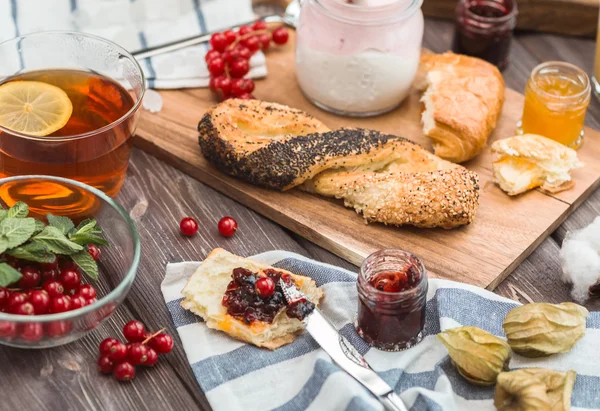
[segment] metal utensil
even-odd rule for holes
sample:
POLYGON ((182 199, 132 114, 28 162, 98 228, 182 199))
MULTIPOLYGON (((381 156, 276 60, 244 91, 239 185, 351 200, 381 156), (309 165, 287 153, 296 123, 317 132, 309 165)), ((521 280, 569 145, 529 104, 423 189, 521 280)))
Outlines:
MULTIPOLYGON (((406 407, 400 398, 386 382, 374 372, 361 354, 342 336, 338 332, 331 322, 325 318, 319 309, 316 308, 302 320, 311 335, 341 368, 353 377, 375 395, 388 411, 407 411, 406 407)), ((288 305, 302 301, 311 301, 291 282, 287 283, 282 278, 279 281, 288 305)))
MULTIPOLYGON (((138 59, 143 59, 174 51, 208 42, 213 33, 206 33, 182 39, 156 46, 142 49, 130 53, 138 59)), ((275 14, 267 16, 260 19, 268 23, 282 23, 295 29, 300 11, 300 5, 299 0, 293 0, 287 7, 283 15, 279 15, 275 14)), ((254 21, 227 28, 234 31, 243 25, 251 25, 254 21)), ((223 31, 228 29, 223 29, 223 31)))

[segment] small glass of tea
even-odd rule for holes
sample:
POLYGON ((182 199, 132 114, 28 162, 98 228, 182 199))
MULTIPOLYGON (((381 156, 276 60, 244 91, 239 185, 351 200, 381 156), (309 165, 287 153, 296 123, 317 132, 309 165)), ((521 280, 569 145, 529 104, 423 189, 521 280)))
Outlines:
MULTIPOLYGON (((144 77, 140 66, 133 56, 123 48, 107 40, 87 34, 70 32, 39 32, 12 39, 0 44, 0 179, 18 175, 51 175, 73 179, 100 189, 110 196, 116 196, 124 180, 129 161, 133 134, 136 128, 145 87, 144 77)), ((87 210, 94 205, 84 192, 66 192, 49 184, 29 184, 24 181, 0 186, 0 197, 10 205, 16 198, 33 206, 50 198, 64 195, 64 205, 72 212, 87 210)))

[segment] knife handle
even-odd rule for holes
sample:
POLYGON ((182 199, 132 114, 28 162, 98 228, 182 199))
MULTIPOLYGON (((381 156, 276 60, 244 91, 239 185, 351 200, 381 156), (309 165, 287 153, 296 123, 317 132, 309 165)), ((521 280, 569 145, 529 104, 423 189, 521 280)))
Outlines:
POLYGON ((384 396, 380 397, 380 401, 384 406, 386 410, 391 411, 407 411, 407 409, 402 401, 398 395, 394 392, 390 392, 384 396))

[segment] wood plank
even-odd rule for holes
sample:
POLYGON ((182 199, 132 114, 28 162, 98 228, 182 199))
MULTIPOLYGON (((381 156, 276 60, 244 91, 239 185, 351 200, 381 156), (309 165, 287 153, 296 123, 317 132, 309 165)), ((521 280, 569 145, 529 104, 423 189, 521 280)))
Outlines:
MULTIPOLYGON (((517 30, 532 30, 542 32, 591 37, 595 37, 598 24, 598 14, 599 4, 597 0, 517 0, 519 14, 517 20, 517 30)), ((455 19, 456 0, 428 0, 423 3, 422 9, 425 16, 451 20, 455 19)))
MULTIPOLYGON (((427 265, 435 275, 493 288, 504 278, 553 230, 565 219, 569 211, 579 205, 579 199, 588 194, 600 175, 600 165, 591 164, 580 179, 570 198, 557 200, 538 192, 532 192, 517 198, 509 198, 491 182, 491 154, 488 148, 467 166, 479 173, 483 190, 476 224, 455 231, 435 230, 400 229, 374 224, 367 226, 351 211, 334 202, 295 190, 283 193, 260 189, 232 179, 217 171, 204 160, 197 145, 196 125, 204 110, 213 103, 212 97, 206 88, 182 91, 163 91, 164 107, 159 114, 144 113, 136 142, 140 147, 168 161, 186 172, 299 234, 356 264, 373 251, 390 246, 408 249, 423 257, 427 265), (508 233, 501 237, 494 234, 499 232, 508 233), (490 248, 490 237, 496 246, 490 248), (460 265, 454 264, 457 259, 464 263, 460 265)), ((257 83, 257 97, 301 108, 317 116, 332 128, 346 126, 367 127, 407 137, 430 148, 432 143, 421 132, 419 95, 416 90, 401 107, 393 112, 373 119, 354 119, 338 117, 315 108, 302 95, 295 80, 292 46, 269 54, 270 77, 257 83)), ((512 90, 507 90, 507 101, 501 120, 491 139, 513 135, 516 123, 522 111, 522 95, 512 90)))

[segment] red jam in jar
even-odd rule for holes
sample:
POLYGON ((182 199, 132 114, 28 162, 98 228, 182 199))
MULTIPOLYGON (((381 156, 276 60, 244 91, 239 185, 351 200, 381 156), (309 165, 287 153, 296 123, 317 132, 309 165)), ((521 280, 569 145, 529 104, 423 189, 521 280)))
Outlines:
POLYGON ((358 313, 355 326, 359 335, 371 346, 384 350, 397 351, 409 348, 421 341, 425 320, 426 297, 428 285, 426 271, 420 260, 415 256, 407 252, 399 250, 380 250, 367 257, 361 267, 357 283, 359 302, 358 313))
POLYGON ((510 45, 514 28, 516 24, 517 10, 516 0, 459 0, 456 12, 456 19, 455 32, 452 49, 456 53, 469 55, 483 59, 495 65, 502 71, 508 66, 510 45))

